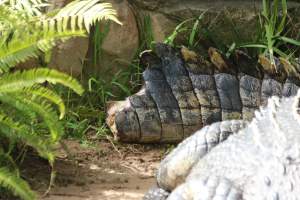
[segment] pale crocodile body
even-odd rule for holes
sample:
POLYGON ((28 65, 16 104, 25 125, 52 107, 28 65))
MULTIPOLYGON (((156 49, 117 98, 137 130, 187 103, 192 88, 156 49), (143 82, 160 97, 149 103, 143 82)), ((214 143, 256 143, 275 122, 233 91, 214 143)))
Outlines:
POLYGON ((165 199, 172 200, 211 200, 216 199, 220 200, 259 199, 300 199, 300 137, 299 94, 295 97, 285 98, 280 99, 275 97, 269 100, 268 106, 256 113, 256 117, 247 125, 240 121, 227 121, 206 127, 199 131, 189 138, 184 141, 163 160, 160 166, 158 173, 157 180, 159 189, 151 189, 144 199, 151 200, 161 200, 165 199), (230 136, 224 141, 223 137, 224 133, 237 133, 230 136))
POLYGON ((283 69, 278 69, 277 73, 268 68, 268 64, 264 63, 261 65, 242 52, 237 52, 231 60, 222 57, 216 49, 210 49, 209 53, 211 62, 208 62, 198 55, 184 48, 180 50, 176 49, 164 44, 156 44, 154 50, 142 54, 141 58, 141 62, 146 68, 143 74, 145 83, 143 89, 135 95, 129 97, 124 101, 116 103, 108 109, 108 115, 107 122, 112 131, 119 140, 125 142, 158 143, 174 143, 179 142, 204 126, 215 122, 233 119, 241 119, 248 120, 252 119, 255 110, 261 105, 265 105, 268 98, 272 96, 288 96, 295 95, 300 82, 292 73, 287 73, 283 69))

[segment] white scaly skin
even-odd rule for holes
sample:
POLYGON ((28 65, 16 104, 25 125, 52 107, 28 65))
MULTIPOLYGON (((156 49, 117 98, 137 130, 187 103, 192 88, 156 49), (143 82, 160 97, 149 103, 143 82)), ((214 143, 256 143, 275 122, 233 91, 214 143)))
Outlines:
POLYGON ((229 121, 218 122, 213 124, 205 127, 198 131, 190 137, 183 142, 179 144, 177 148, 172 151, 161 163, 157 175, 158 185, 164 189, 170 191, 183 182, 186 177, 195 163, 196 163, 213 148, 222 141, 226 140, 228 136, 240 129, 244 128, 246 124, 245 122, 238 120, 233 120, 229 121))
POLYGON ((155 200, 161 200, 165 199, 168 195, 167 191, 171 191, 176 188, 179 184, 183 183, 186 177, 194 165, 214 147, 221 142, 227 139, 228 136, 234 133, 237 133, 238 131, 246 126, 247 122, 239 120, 231 120, 227 121, 217 122, 209 126, 204 127, 178 145, 161 163, 158 171, 157 178, 159 187, 154 187, 145 195, 144 199, 155 200))
POLYGON ((197 159, 187 168, 181 168, 187 160, 191 163, 188 157, 184 157, 180 154, 185 151, 179 149, 185 145, 192 149, 195 143, 196 137, 186 140, 184 145, 180 145, 172 154, 172 159, 168 155, 167 161, 163 161, 159 171, 158 182, 159 186, 166 190, 172 191, 167 200, 185 200, 200 199, 207 200, 218 199, 222 200, 229 199, 300 199, 300 123, 298 111, 300 91, 296 97, 279 99, 274 97, 269 100, 267 107, 256 113, 256 117, 246 128, 231 136, 225 141, 219 144, 208 153, 204 153, 201 157, 197 159), (170 164, 178 162, 182 164, 177 166, 170 164), (159 174, 165 171, 167 176, 159 174), (181 181, 175 182, 176 178, 181 181), (184 173, 179 170, 186 170, 184 173), (162 183, 161 179, 166 179, 162 183))

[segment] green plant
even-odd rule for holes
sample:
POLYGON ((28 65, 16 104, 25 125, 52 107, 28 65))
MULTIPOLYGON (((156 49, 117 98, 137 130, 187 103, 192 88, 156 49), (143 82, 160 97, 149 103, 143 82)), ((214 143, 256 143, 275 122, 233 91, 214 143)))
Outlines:
MULTIPOLYGON (((39 154, 39 155, 48 160, 51 166, 53 166, 55 156, 52 150, 53 146, 59 141, 63 134, 63 126, 59 122, 59 118, 63 118, 65 110, 63 101, 56 93, 44 86, 40 85, 40 83, 59 83, 73 89, 77 94, 82 94, 83 90, 77 81, 62 73, 52 70, 43 68, 41 69, 34 69, 22 72, 6 73, 1 76, 0 85, 0 99, 1 103, 0 110, 0 129, 2 141, 5 138, 10 146, 20 143, 34 148, 39 154), (59 108, 60 116, 58 116, 53 105, 55 105, 59 108)), ((19 180, 20 186, 18 184, 9 182, 11 180, 4 177, 0 180, 1 186, 6 186, 10 189, 11 188, 16 194, 25 199, 34 199, 26 197, 26 193, 30 194, 30 189, 21 187, 22 186, 27 184, 11 174, 12 180, 19 180), (18 191, 14 189, 18 187, 18 191)), ((5 146, 0 146, 1 152, 6 152, 6 156, 10 157, 10 151, 5 151, 5 146)), ((6 166, 0 166, 4 169, 6 166)), ((4 170, 6 174, 9 171, 4 170)), ((12 156, 10 160, 13 160, 12 156)))
POLYGON ((179 34, 183 32, 186 32, 188 29, 185 25, 189 22, 195 19, 193 18, 185 20, 177 25, 172 33, 165 39, 164 43, 166 43, 166 44, 174 46, 174 41, 178 35, 179 34))
POLYGON ((104 41, 104 40, 109 32, 110 24, 109 20, 108 22, 107 22, 103 24, 97 23, 95 26, 93 34, 93 43, 94 47, 93 52, 93 56, 92 61, 93 59, 93 65, 95 66, 98 64, 102 57, 102 45, 104 41))
POLYGON ((145 15, 143 18, 143 28, 141 38, 141 43, 139 49, 139 51, 147 49, 150 49, 151 47, 152 42, 154 41, 154 37, 152 27, 152 23, 150 15, 145 15))
POLYGON ((295 54, 300 48, 299 33, 295 33, 295 29, 291 19, 289 18, 286 0, 262 0, 262 11, 258 13, 257 22, 257 28, 256 33, 249 43, 249 37, 245 38, 241 37, 240 30, 237 29, 235 24, 227 9, 225 9, 222 15, 217 15, 207 24, 201 23, 205 13, 202 13, 194 23, 191 29, 189 23, 196 18, 194 18, 185 20, 178 25, 169 37, 165 41, 167 44, 174 45, 174 41, 179 34, 183 32, 187 40, 186 44, 190 48, 196 49, 198 50, 204 47, 204 49, 210 46, 216 47, 228 57, 238 48, 242 48, 247 51, 251 55, 255 57, 262 54, 269 58, 274 69, 276 70, 275 60, 274 56, 279 56, 291 61, 293 61, 295 54), (230 28, 232 36, 235 39, 229 44, 225 43, 216 31, 212 27, 216 27, 216 21, 220 20, 224 21, 230 28), (299 48, 294 48, 296 46, 299 48))
MULTIPOLYGON (((111 62, 117 62, 124 63, 127 67, 124 69, 112 73, 112 67, 106 65, 107 70, 102 69, 102 73, 98 75, 93 74, 89 76, 86 82, 86 93, 79 99, 71 93, 62 88, 58 88, 61 94, 66 94, 67 102, 68 112, 65 119, 66 123, 66 129, 67 135, 78 140, 82 143, 87 143, 85 141, 95 137, 98 138, 107 139, 110 133, 105 123, 105 112, 107 101, 112 101, 121 100, 137 91, 142 84, 142 72, 143 70, 139 64, 138 56, 144 49, 149 49, 154 39, 150 15, 141 15, 138 22, 140 35, 139 34, 140 45, 133 59, 129 62, 124 60, 117 59, 111 62), (113 74, 108 79, 107 74, 113 74)), ((102 49, 102 45, 109 31, 110 26, 109 22, 107 23, 96 24, 94 28, 92 40, 93 40, 93 56, 92 61, 94 66, 97 66, 101 61, 102 49)))
MULTIPOLYGON (((61 97, 49 87, 53 84, 60 84, 69 88, 79 94, 83 94, 83 89, 79 83, 71 77, 55 70, 44 68, 38 68, 25 71, 17 71, 12 73, 11 69, 19 63, 42 54, 51 50, 56 41, 69 39, 70 37, 85 36, 92 24, 101 19, 109 19, 119 23, 116 17, 116 13, 112 9, 110 4, 102 3, 98 1, 92 0, 73 1, 64 8, 44 15, 40 9, 45 6, 45 1, 39 0, 7 1, 0 1, 0 31, 1 35, 0 42, 0 131, 0 186, 8 189, 18 196, 23 199, 35 199, 35 195, 26 182, 21 178, 17 168, 18 157, 13 156, 19 146, 29 146, 37 151, 40 156, 48 160, 50 165, 53 167, 55 156, 53 151, 53 147, 58 144, 64 132, 63 126, 59 120, 63 118, 65 114, 65 106, 61 97), (55 108, 56 106, 59 111, 59 116, 55 108)), ((51 173, 51 183, 54 178, 54 172, 51 173)))
MULTIPOLYGON (((95 78, 97 77, 91 77, 88 82, 88 91, 90 94, 90 96, 96 97, 95 101, 99 103, 96 104, 103 106, 104 109, 106 102, 114 97, 121 96, 123 97, 131 95, 131 91, 127 84, 129 73, 121 70, 114 74, 110 81, 104 80, 106 79, 101 77, 95 78)), ((88 101, 90 105, 94 105, 95 104, 92 99, 89 98, 88 101)))
POLYGON ((105 124, 105 119, 106 115, 105 111, 108 101, 115 100, 120 100, 132 94, 136 88, 136 79, 131 77, 135 75, 135 70, 130 67, 126 70, 120 70, 117 72, 108 80, 105 73, 102 73, 97 76, 93 76, 89 78, 85 94, 80 98, 74 95, 69 89, 60 87, 53 88, 67 100, 67 112, 64 120, 66 133, 67 137, 75 138, 82 143, 89 139, 89 136, 93 137, 96 136, 101 136, 101 138, 105 138, 109 133, 107 126, 105 124), (134 79, 133 83, 129 80, 134 79))
POLYGON ((293 53, 289 55, 282 50, 282 46, 288 44, 300 46, 300 41, 290 38, 286 36, 287 18, 288 17, 287 2, 286 0, 281 0, 281 4, 279 0, 262 0, 263 7, 262 11, 259 17, 262 33, 258 35, 262 37, 259 38, 257 43, 253 43, 251 42, 247 44, 240 45, 239 47, 254 48, 259 48, 263 50, 263 54, 268 56, 270 60, 272 66, 276 69, 275 58, 274 59, 275 54, 276 54, 287 59, 291 57, 293 53))
POLYGON ((24 12, 29 15, 34 16, 34 15, 39 16, 43 14, 42 10, 46 8, 46 7, 50 5, 44 0, 5 0, 0 0, 0 5, 8 5, 12 8, 16 10, 24 12))
POLYGON ((172 45, 174 45, 174 41, 178 35, 179 34, 188 32, 187 43, 189 48, 193 48, 198 45, 199 41, 197 40, 196 39, 197 34, 198 35, 201 28, 200 25, 201 25, 201 21, 205 15, 207 11, 203 11, 197 18, 192 18, 185 20, 176 26, 173 32, 166 38, 164 42, 167 44, 172 45), (192 28, 188 25, 189 22, 193 21, 194 21, 192 28))
POLYGON ((201 27, 200 28, 200 23, 207 11, 204 11, 204 13, 203 11, 195 21, 192 28, 190 35, 189 33, 188 42, 189 46, 187 47, 192 48, 193 48, 198 45, 199 39, 197 42, 196 39, 197 34, 199 34, 201 27))
POLYGON ((149 14, 143 15, 145 14, 138 13, 140 14, 138 18, 140 19, 137 24, 138 24, 139 34, 139 44, 140 44, 137 50, 136 51, 134 56, 130 63, 127 63, 129 67, 128 68, 127 72, 128 76, 127 76, 130 87, 131 94, 135 92, 139 89, 142 84, 142 75, 143 69, 139 62, 139 57, 141 53, 143 51, 151 49, 154 41, 154 36, 151 17, 149 14))

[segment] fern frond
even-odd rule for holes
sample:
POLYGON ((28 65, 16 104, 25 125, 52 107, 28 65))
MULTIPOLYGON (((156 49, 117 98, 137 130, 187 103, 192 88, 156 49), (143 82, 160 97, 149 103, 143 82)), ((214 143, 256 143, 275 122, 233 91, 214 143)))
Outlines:
POLYGON ((36 195, 35 194, 31 189, 27 183, 27 182, 20 178, 15 174, 11 172, 6 168, 5 167, 1 167, 0 170, 0 186, 1 186, 8 189, 18 196, 25 200, 32 200, 36 199, 36 195))
POLYGON ((109 3, 100 3, 100 0, 77 0, 72 2, 62 9, 55 16, 44 14, 37 17, 25 15, 18 9, 11 9, 17 7, 26 9, 28 7, 29 10, 31 4, 37 5, 44 5, 41 0, 23 0, 19 1, 9 0, 0 0, 0 32, 2 37, 0 39, 0 73, 6 72, 10 67, 14 67, 18 63, 23 62, 30 58, 38 56, 41 52, 46 52, 53 48, 57 41, 66 40, 72 37, 79 37, 86 36, 90 28, 95 22, 103 19, 110 20, 120 24, 122 23, 116 17, 116 12, 109 3), (10 3, 12 7, 4 6, 10 3))
POLYGON ((37 85, 30 88, 26 88, 23 92, 26 94, 30 94, 45 98, 46 99, 58 106, 60 113, 59 119, 61 119, 64 117, 65 113, 65 106, 63 100, 57 93, 52 90, 45 87, 39 86, 41 85, 37 85))
POLYGON ((77 27, 82 30, 84 25, 85 31, 89 32, 91 26, 98 21, 103 20, 111 20, 119 24, 123 24, 117 19, 117 14, 110 3, 103 3, 99 0, 75 0, 60 10, 54 18, 58 23, 62 22, 62 26, 63 30, 68 27, 68 22, 70 22, 71 30, 76 30, 76 26, 77 27))
POLYGON ((24 13, 19 11, 15 10, 11 7, 3 5, 0 5, 0 18, 1 30, 0 28, 1 33, 13 31, 14 28, 21 28, 24 30, 32 28, 30 23, 26 24, 28 25, 24 24, 25 21, 30 22, 30 16, 24 15, 24 13))
POLYGON ((40 117, 42 118, 42 122, 46 125, 50 132, 51 136, 51 141, 54 143, 58 141, 64 133, 64 129, 59 121, 57 114, 53 109, 50 104, 46 101, 44 101, 39 98, 33 98, 25 94, 19 93, 15 93, 17 94, 6 94, 4 95, 0 94, 0 101, 6 104, 8 104, 23 112, 30 111, 35 113, 40 117))
POLYGON ((25 144, 32 147, 37 150, 37 151, 43 158, 47 159, 50 163, 54 163, 54 155, 52 152, 52 147, 48 139, 46 138, 40 137, 39 135, 35 135, 30 131, 30 127, 26 125, 19 122, 15 121, 3 112, 0 112, 0 135, 4 136, 9 139, 12 140, 20 141, 25 144))
POLYGON ((13 96, 7 95, 3 94, 5 95, 0 95, 0 101, 2 105, 1 104, 0 110, 7 113, 11 113, 11 116, 13 116, 16 114, 12 111, 15 110, 16 110, 17 116, 18 118, 25 119, 24 122, 24 123, 28 123, 33 122, 37 119, 37 114, 33 112, 22 103, 19 103, 21 102, 15 100, 13 96))
POLYGON ((0 166, 4 166, 4 165, 8 167, 8 169, 12 170, 18 177, 20 174, 18 167, 16 163, 12 157, 11 157, 9 153, 11 152, 5 152, 3 148, 3 147, 0 146, 0 166))
MULTIPOLYGON (((48 51, 55 46, 55 41, 63 41, 72 37, 80 37, 85 36, 85 31, 81 30, 72 31, 70 30, 66 30, 62 32, 45 30, 37 24, 38 18, 30 17, 27 16, 6 6, 0 6, 0 31, 1 35, 0 42, 0 72, 8 71, 9 68, 14 66, 19 63, 25 61, 29 58, 36 57, 42 52, 48 51)), ((50 29, 56 30, 54 26, 50 29)))
POLYGON ((77 80, 66 74, 60 72, 56 70, 44 68, 36 68, 38 69, 34 69, 23 71, 24 72, 18 71, 14 73, 6 74, 5 74, 1 76, 0 83, 0 93, 4 93, 21 91, 25 88, 31 87, 35 85, 36 84, 47 82, 55 84, 59 83, 60 84, 70 88, 78 94, 81 95, 84 91, 82 87, 78 82, 77 80))
POLYGON ((3 44, 0 48, 0 69, 2 73, 8 71, 9 68, 13 67, 19 63, 26 61, 30 58, 37 57, 42 52, 46 52, 50 50, 55 46, 55 42, 61 40, 63 41, 72 37, 81 37, 85 36, 85 32, 80 30, 74 31, 65 30, 64 32, 55 32, 45 31, 41 32, 37 31, 36 33, 26 34, 24 33, 22 37, 17 36, 19 35, 14 35, 7 44, 3 43, 3 44))
MULTIPOLYGON (((51 139, 53 143, 57 142, 62 136, 64 132, 64 129, 61 123, 58 118, 57 114, 53 109, 51 104, 50 104, 46 101, 44 101, 39 98, 33 98, 27 97, 24 93, 23 100, 24 104, 28 107, 34 112, 38 114, 43 120, 43 121, 47 126, 51 135, 51 139)), ((22 97, 22 94, 18 96, 22 97)), ((18 99, 21 100, 23 99, 18 99)))
POLYGON ((3 5, 7 5, 19 11, 24 11, 24 13, 34 16, 35 15, 41 15, 42 13, 42 8, 44 8, 49 5, 46 1, 42 0, 0 0, 0 6, 3 5))

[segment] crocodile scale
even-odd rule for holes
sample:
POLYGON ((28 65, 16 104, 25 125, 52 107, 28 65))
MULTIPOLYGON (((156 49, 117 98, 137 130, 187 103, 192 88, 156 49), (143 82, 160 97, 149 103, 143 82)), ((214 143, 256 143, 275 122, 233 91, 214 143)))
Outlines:
POLYGON ((178 143, 199 129, 215 122, 233 119, 249 120, 253 118, 255 110, 261 105, 266 105, 267 99, 272 96, 287 97, 295 94, 300 85, 299 79, 291 69, 297 69, 286 61, 277 59, 275 71, 266 58, 261 56, 258 62, 241 51, 236 51, 229 60, 213 47, 208 50, 210 61, 206 60, 196 53, 185 48, 177 49, 162 43, 156 43, 152 51, 146 51, 141 54, 140 63, 146 68, 143 73, 144 85, 140 91, 122 101, 109 103, 107 123, 117 139, 123 142, 148 143, 178 143))
POLYGON ((271 97, 268 101, 268 105, 256 112, 255 117, 251 122, 233 120, 218 122, 204 127, 178 145, 161 163, 158 169, 157 178, 157 186, 150 189, 148 193, 145 195, 144 200, 193 200, 261 200, 270 199, 283 200, 300 199, 300 127, 299 104, 300 90, 297 96, 286 98, 271 97))

